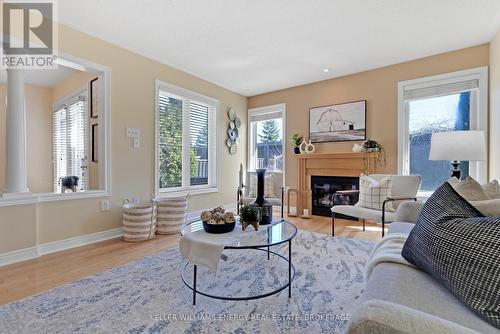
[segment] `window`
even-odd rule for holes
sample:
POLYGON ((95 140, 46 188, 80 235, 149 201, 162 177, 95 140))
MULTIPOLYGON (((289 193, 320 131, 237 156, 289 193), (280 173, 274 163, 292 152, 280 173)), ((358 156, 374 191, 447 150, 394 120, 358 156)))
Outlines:
POLYGON ((211 98, 164 83, 157 82, 157 122, 156 126, 157 134, 157 186, 158 192, 191 191, 211 189, 216 190, 217 183, 216 176, 216 146, 215 141, 216 135, 215 120, 218 102, 211 98))
POLYGON ((283 172, 284 166, 284 144, 283 140, 284 136, 283 117, 285 106, 284 104, 280 104, 266 107, 251 109, 249 111, 249 170, 252 171, 258 168, 265 168, 270 172, 283 172))
MULTIPOLYGON (((432 161, 428 160, 432 133, 437 132, 464 130, 486 130, 486 75, 486 69, 475 69, 426 78, 401 82, 399 88, 399 173, 404 174, 422 175, 421 193, 432 192, 450 176, 450 161, 432 161)), ((462 161, 460 168, 462 172, 462 178, 470 175, 479 180, 485 180, 486 174, 486 162, 474 162, 462 161)))
POLYGON ((87 92, 84 90, 73 97, 60 102, 56 106, 53 115, 53 164, 54 168, 53 177, 53 191, 59 193, 62 191, 62 178, 72 176, 76 176, 78 179, 77 191, 83 191, 88 190, 88 143, 88 123, 86 101, 87 92))

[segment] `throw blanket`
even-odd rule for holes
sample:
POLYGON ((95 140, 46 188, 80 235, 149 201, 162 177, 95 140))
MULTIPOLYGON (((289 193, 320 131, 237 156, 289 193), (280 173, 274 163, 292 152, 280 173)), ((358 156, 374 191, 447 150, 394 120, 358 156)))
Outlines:
POLYGON ((218 264, 224 248, 224 245, 211 241, 206 240, 202 240, 199 238, 193 238, 191 234, 186 234, 181 238, 180 245, 180 252, 182 257, 188 260, 191 264, 198 265, 205 265, 213 269, 217 273, 218 264))
POLYGON ((402 264, 414 267, 414 266, 401 256, 401 252, 408 236, 408 234, 400 233, 392 233, 387 235, 382 239, 375 245, 369 258, 367 262, 366 269, 366 273, 365 277, 367 281, 368 280, 376 265, 383 262, 390 262, 402 264))

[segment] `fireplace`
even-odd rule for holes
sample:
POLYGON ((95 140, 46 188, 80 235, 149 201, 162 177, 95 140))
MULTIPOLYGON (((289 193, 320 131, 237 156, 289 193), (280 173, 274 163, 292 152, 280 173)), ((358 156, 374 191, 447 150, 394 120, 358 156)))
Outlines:
MULTIPOLYGON (((337 191, 354 190, 359 189, 359 177, 317 176, 312 175, 311 178, 312 202, 312 215, 331 216, 331 207, 335 205, 354 205, 358 200, 359 195, 357 193, 347 194, 336 194, 337 191)), ((340 218, 354 219, 350 217, 339 215, 340 218)))

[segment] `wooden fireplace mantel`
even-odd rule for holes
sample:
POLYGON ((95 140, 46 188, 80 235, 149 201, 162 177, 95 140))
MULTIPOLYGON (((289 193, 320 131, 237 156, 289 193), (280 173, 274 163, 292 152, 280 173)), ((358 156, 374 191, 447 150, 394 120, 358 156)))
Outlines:
POLYGON ((304 209, 308 209, 311 215, 311 176, 334 176, 359 177, 361 173, 369 175, 376 172, 378 153, 366 153, 342 152, 340 153, 323 153, 301 154, 296 154, 298 165, 298 186, 299 194, 297 204, 298 213, 302 214, 304 209))

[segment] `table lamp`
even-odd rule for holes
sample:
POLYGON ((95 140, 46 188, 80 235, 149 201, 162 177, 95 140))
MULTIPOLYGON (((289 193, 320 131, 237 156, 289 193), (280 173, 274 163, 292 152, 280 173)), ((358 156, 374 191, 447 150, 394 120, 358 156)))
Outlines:
POLYGON ((429 160, 447 160, 451 161, 452 168, 452 172, 451 176, 460 179, 460 172, 459 165, 460 161, 482 161, 486 159, 486 143, 484 131, 452 131, 450 132, 437 132, 432 134, 429 160))

